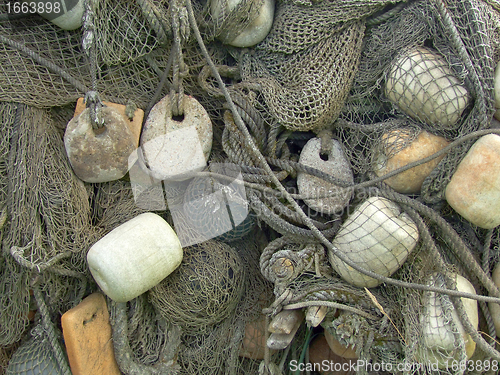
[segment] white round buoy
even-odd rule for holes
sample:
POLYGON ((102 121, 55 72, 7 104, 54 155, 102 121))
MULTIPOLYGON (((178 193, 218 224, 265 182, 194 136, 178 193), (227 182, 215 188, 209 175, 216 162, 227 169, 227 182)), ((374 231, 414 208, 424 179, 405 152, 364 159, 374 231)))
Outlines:
POLYGON ((460 117, 470 101, 470 96, 466 88, 455 75, 444 58, 432 50, 424 47, 419 47, 405 53, 394 62, 386 80, 385 89, 385 95, 405 113, 413 118, 433 126, 445 129, 454 129, 459 121, 460 117))

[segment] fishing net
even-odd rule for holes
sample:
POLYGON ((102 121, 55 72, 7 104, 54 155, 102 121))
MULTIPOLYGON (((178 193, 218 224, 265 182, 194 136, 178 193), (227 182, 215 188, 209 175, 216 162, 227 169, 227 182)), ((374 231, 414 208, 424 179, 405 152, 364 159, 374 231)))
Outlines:
MULTIPOLYGON (((144 212, 154 210, 187 238, 198 235, 193 227, 207 228, 212 233, 211 211, 231 204, 197 200, 221 190, 234 199, 236 187, 245 189, 237 198, 249 219, 237 230, 186 247, 182 266, 147 293, 121 305, 108 300, 117 362, 123 374, 288 374, 290 360, 304 360, 312 333, 326 331, 343 345, 353 346, 359 359, 373 363, 412 365, 416 359, 444 362, 468 357, 462 326, 477 344, 473 359, 500 359, 492 340, 484 340, 477 330, 496 334, 484 296, 500 296, 489 275, 499 259, 499 230, 482 230, 459 217, 444 201, 443 192, 458 164, 477 137, 488 131, 494 110, 494 69, 500 58, 500 6, 491 1, 300 0, 276 0, 273 27, 267 37, 254 47, 241 49, 222 44, 257 19, 263 1, 244 0, 235 7, 226 0, 213 7, 210 2, 172 0, 90 1, 83 28, 66 32, 37 15, 7 15, 7 1, 0 1, 0 120, 0 239, 0 349, 25 340, 11 361, 11 366, 34 364, 24 353, 36 353, 36 366, 56 358, 57 366, 67 366, 56 344, 59 335, 48 324, 97 288, 84 259, 90 246, 114 228, 144 212), (169 187, 157 197, 163 204, 159 209, 145 190, 139 203, 131 174, 118 181, 95 184, 83 183, 74 176, 64 150, 63 135, 78 98, 95 92, 101 99, 144 109, 146 116, 153 105, 168 94, 174 102, 185 94, 195 97, 207 110, 214 124, 213 147, 204 178, 169 187), (446 139, 451 145, 435 158, 435 167, 414 196, 395 193, 375 171, 388 159, 409 148, 424 132, 446 139), (378 213, 365 214, 373 197, 388 200, 387 207, 398 207, 397 219, 412 219, 405 233, 416 243, 385 277, 358 269, 366 264, 348 258, 354 242, 373 252, 373 245, 405 242, 381 224, 399 222, 386 218, 367 234, 367 222, 378 213), (311 311, 319 306, 327 307, 314 330, 303 323, 283 348, 274 351, 266 344, 268 323, 285 310, 311 311), (312 138, 320 143, 320 156, 326 154, 333 139, 339 142, 355 178, 348 181, 298 162, 303 148, 312 138), (353 197, 342 210, 317 212, 306 203, 329 195, 323 192, 308 197, 298 192, 297 174, 313 176, 338 187, 338 194, 353 197), (471 326, 455 288, 453 274, 461 274, 473 284, 479 300, 481 327, 471 326), (342 273, 349 268, 381 283, 367 290, 349 283, 342 273), (232 186, 213 168, 220 163, 240 172, 241 178, 232 186), (448 343, 431 346, 427 328, 434 320, 448 343), (33 324, 34 340, 28 331, 30 310, 40 310, 33 324), (365 207, 359 216, 367 220, 352 228, 357 208, 365 207), (33 342, 47 335, 51 348, 41 342, 34 351, 33 342), (176 216, 173 207, 179 203, 188 209, 176 216), (375 232, 386 237, 372 240, 375 232)), ((388 372, 410 374, 460 374, 465 372, 444 366, 388 372)), ((245 215, 229 217, 231 227, 245 215)), ((87 95, 91 107, 98 96, 87 95)), ((359 374, 376 373, 364 367, 359 374)))
POLYGON ((10 375, 18 374, 39 373, 54 375, 61 374, 61 371, 57 362, 52 354, 49 342, 42 337, 39 333, 38 337, 36 334, 32 338, 23 343, 17 350, 10 360, 6 373, 10 375))
POLYGON ((354 79, 362 47, 364 23, 359 20, 378 10, 389 2, 323 1, 314 6, 305 6, 299 3, 287 2, 278 6, 272 29, 266 39, 256 47, 255 53, 242 57, 242 79, 249 84, 258 84, 268 109, 276 120, 287 129, 305 131, 313 129, 318 130, 334 122, 338 116, 354 79))
MULTIPOLYGON (((488 128, 494 108, 493 103, 493 76, 498 50, 498 13, 491 10, 490 6, 480 1, 452 2, 411 2, 404 7, 400 4, 387 12, 386 17, 379 16, 368 22, 365 44, 360 59, 359 70, 341 116, 345 120, 367 124, 378 122, 391 115, 403 114, 417 119, 425 130, 452 140, 477 130, 488 128), (427 105, 434 114, 441 113, 441 118, 430 119, 423 109, 417 114, 407 103, 413 99, 423 107, 427 105), (441 83, 439 89, 431 88, 429 77, 438 78, 441 83), (422 53, 431 53, 433 57, 421 60, 422 53), (449 126, 442 126, 443 122, 448 122, 449 126), (450 32, 457 37, 450 38, 450 32), (430 103, 427 98, 433 98, 430 103)), ((472 143, 465 143, 450 151, 424 183, 421 195, 428 203, 435 203, 443 198, 443 191, 456 167, 472 143)))
POLYGON ((46 110, 33 108, 22 104, 2 104, 2 111, 5 121, 5 131, 1 134, 8 136, 3 144, 9 154, 2 160, 7 172, 2 175, 5 179, 4 199, 6 210, 2 232, 2 255, 6 259, 2 263, 3 303, 5 307, 1 316, 2 341, 5 346, 19 339, 28 323, 30 278, 39 272, 44 281, 42 288, 46 294, 49 302, 54 311, 65 311, 73 305, 76 298, 86 291, 88 272, 83 257, 87 247, 95 238, 91 225, 89 204, 87 192, 83 183, 74 176, 65 154, 61 135, 54 125, 52 118, 46 110))
POLYGON ((183 262, 173 274, 155 287, 151 289, 150 296, 153 304, 164 318, 174 321, 183 327, 194 327, 198 328, 217 323, 231 314, 240 298, 243 286, 243 281, 245 277, 240 258, 232 247, 220 243, 207 241, 202 244, 186 248, 183 262))

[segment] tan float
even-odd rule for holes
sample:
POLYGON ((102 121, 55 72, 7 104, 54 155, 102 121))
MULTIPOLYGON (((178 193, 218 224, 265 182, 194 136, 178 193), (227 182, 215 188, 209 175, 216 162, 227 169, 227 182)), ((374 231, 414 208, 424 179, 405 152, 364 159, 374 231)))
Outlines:
MULTIPOLYGON (((356 361, 352 359, 348 359, 337 355, 332 351, 324 335, 321 335, 313 341, 309 347, 309 369, 311 371, 315 371, 323 375, 347 375, 352 374, 351 369, 356 367, 356 361)), ((308 368, 305 367, 306 371, 308 368)))
POLYGON ((450 206, 462 216, 473 224, 482 228, 489 229, 494 228, 500 224, 500 136, 493 134, 489 134, 480 138, 474 143, 457 168, 445 190, 445 197, 450 206))
POLYGON ((177 235, 166 221, 158 215, 151 213, 143 213, 116 228, 105 236, 92 246, 87 255, 88 264, 92 275, 105 294, 117 302, 127 302, 150 289, 161 281, 176 269, 181 263, 183 256, 183 251, 177 235))
MULTIPOLYGON (((110 107, 115 109, 126 119, 126 123, 132 134, 135 147, 138 147, 139 143, 142 126, 142 124, 144 117, 144 111, 139 108, 130 108, 124 105, 106 101, 103 101, 102 104, 107 107, 110 107)), ((86 105, 83 98, 79 98, 77 101, 73 117, 75 118, 79 115, 86 109, 86 105)))
MULTIPOLYGON (((425 158, 439 151, 448 145, 449 143, 445 138, 434 135, 426 131, 421 131, 416 138, 412 140, 412 130, 402 128, 393 130, 384 134, 380 146, 376 152, 374 170, 377 176, 382 176, 404 166, 425 158), (405 147, 394 153, 390 150, 395 148, 400 143, 408 143, 405 147)), ((419 193, 424 180, 444 157, 444 153, 443 155, 424 164, 415 167, 389 178, 383 181, 398 192, 405 194, 414 194, 419 193)))
POLYGON ((355 349, 351 346, 347 346, 343 345, 336 339, 331 335, 327 329, 325 329, 324 334, 326 340, 329 346, 333 353, 340 357, 348 359, 358 359, 355 349))
MULTIPOLYGON (((266 339, 266 321, 265 316, 261 316, 260 318, 254 321, 247 323, 245 327, 245 335, 242 341, 239 354, 241 357, 245 357, 250 359, 259 360, 263 360, 265 355, 266 339)), ((271 354, 275 352, 272 350, 271 354)))
POLYGON ((109 321, 109 315, 105 298, 101 293, 94 293, 87 297, 79 304, 62 315, 61 322, 67 354, 71 369, 72 375, 93 375, 97 374, 116 375, 121 374, 114 356, 114 350, 112 338, 112 328, 109 321))

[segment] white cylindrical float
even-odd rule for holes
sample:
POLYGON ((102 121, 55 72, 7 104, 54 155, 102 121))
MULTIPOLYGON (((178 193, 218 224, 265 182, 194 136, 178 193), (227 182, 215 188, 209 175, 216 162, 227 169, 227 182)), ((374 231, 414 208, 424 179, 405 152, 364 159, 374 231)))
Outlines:
POLYGON ((444 58, 432 50, 425 47, 419 47, 411 51, 407 51, 395 60, 386 80, 385 94, 388 99, 395 104, 405 113, 413 118, 430 125, 445 129, 454 129, 459 121, 462 113, 469 104, 470 96, 466 88, 455 75, 444 58))
POLYGON ((500 224, 500 135, 489 134, 482 137, 474 143, 457 168, 445 190, 445 196, 449 205, 463 217, 475 225, 485 229, 493 229, 500 224))
POLYGON ((143 213, 116 228, 92 246, 87 255, 87 259, 90 270, 94 278, 105 294, 117 302, 127 302, 145 292, 156 285, 176 269, 181 263, 183 256, 183 251, 177 235, 166 221, 158 215, 151 213, 143 213))
MULTIPOLYGON (((428 291, 424 291, 422 297, 422 309, 420 317, 421 330, 420 337, 416 354, 418 362, 437 364, 438 367, 442 369, 453 366, 453 362, 458 362, 461 358, 459 346, 455 332, 459 333, 465 347, 464 347, 467 358, 471 358, 475 350, 476 344, 465 330, 454 307, 448 304, 443 304, 441 297, 438 293, 428 291)), ((477 329, 479 321, 477 301, 466 298, 461 298, 465 310, 468 318, 473 326, 477 329)), ((476 294, 474 287, 468 280, 458 274, 454 274, 457 291, 476 294)), ((437 275, 430 275, 427 285, 432 286, 445 287, 444 280, 437 279, 437 275)))
MULTIPOLYGON (((388 277, 398 270, 410 253, 416 246, 419 236, 416 225, 407 214, 401 211, 398 205, 387 199, 380 197, 371 197, 355 209, 342 226, 338 234, 332 242, 333 246, 355 263, 367 270, 372 271, 377 274, 388 277)), ((381 281, 363 274, 345 263, 329 250, 329 259, 336 272, 346 281, 354 286, 371 288, 379 285, 381 281)))
POLYGON ((38 0, 34 1, 26 0, 22 0, 32 9, 34 3, 34 9, 39 15, 65 30, 74 30, 82 26, 82 20, 84 12, 84 0, 38 0))

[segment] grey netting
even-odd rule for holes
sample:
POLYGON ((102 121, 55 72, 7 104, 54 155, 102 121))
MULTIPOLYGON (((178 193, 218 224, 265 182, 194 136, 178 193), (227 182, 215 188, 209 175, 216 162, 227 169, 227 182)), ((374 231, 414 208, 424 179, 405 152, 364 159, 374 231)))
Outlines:
POLYGON ((268 50, 263 58, 258 56, 251 69, 253 72, 247 73, 244 79, 261 85, 266 104, 274 117, 283 125, 290 129, 305 131, 312 129, 321 129, 337 117, 352 82, 361 46, 363 25, 359 23, 354 23, 337 32, 332 36, 322 40, 308 48, 291 54, 286 54, 280 51, 271 51, 278 56, 265 56, 271 54, 268 50), (353 52, 343 55, 343 50, 348 50, 353 52), (266 65, 267 59, 274 62, 266 65))
POLYGON ((165 319, 173 321, 185 328, 193 327, 202 328, 219 322, 230 315, 236 307, 242 293, 245 277, 245 272, 240 258, 236 251, 230 246, 220 242, 209 241, 186 248, 182 263, 175 272, 152 289, 149 294, 152 302, 157 310, 165 319))
POLYGON ((11 106, 3 104, 3 112, 5 123, 5 135, 9 136, 7 144, 3 143, 8 150, 8 158, 4 157, 2 163, 6 168, 5 198, 7 219, 3 225, 2 256, 7 258, 2 264, 2 276, 4 307, 0 323, 4 344, 13 343, 19 338, 28 322, 27 318, 29 294, 29 279, 32 272, 44 272, 42 288, 47 295, 51 308, 65 310, 73 305, 76 298, 85 292, 86 282, 82 282, 87 275, 83 256, 87 246, 95 240, 90 218, 90 209, 87 192, 82 182, 75 177, 67 160, 61 136, 47 110, 32 108, 22 104, 11 106))
POLYGON ((39 374, 54 375, 60 375, 64 374, 60 368, 53 354, 50 344, 44 335, 42 330, 37 332, 32 332, 33 336, 19 347, 13 355, 6 370, 6 374, 11 375, 39 374))

